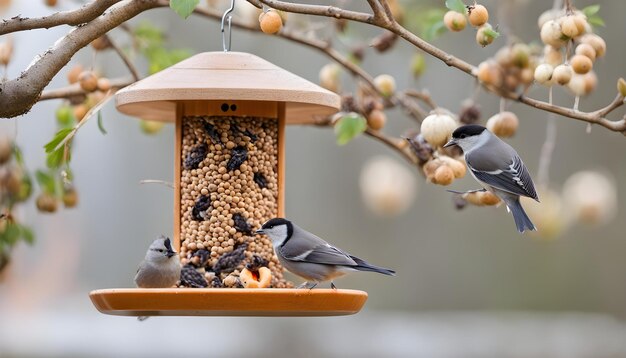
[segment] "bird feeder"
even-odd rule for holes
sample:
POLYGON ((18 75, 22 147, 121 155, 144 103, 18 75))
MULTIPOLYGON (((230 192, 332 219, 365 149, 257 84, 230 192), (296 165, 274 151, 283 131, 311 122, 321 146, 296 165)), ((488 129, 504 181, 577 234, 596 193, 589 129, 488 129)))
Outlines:
POLYGON ((274 217, 284 217, 285 145, 285 124, 314 124, 316 119, 335 113, 340 107, 339 96, 251 54, 234 52, 210 52, 199 54, 125 88, 116 95, 117 107, 120 112, 145 119, 175 122, 175 157, 174 244, 180 254, 183 271, 180 283, 203 287, 204 283, 184 282, 184 271, 196 268, 203 275, 207 288, 121 289, 95 290, 89 295, 100 312, 117 315, 222 315, 305 316, 354 314, 360 310, 368 296, 363 291, 322 289, 293 289, 291 283, 283 279, 283 270, 273 251, 270 239, 253 233, 266 221, 274 217), (221 288, 237 284, 236 275, 246 263, 262 261, 272 272, 271 288, 221 288))

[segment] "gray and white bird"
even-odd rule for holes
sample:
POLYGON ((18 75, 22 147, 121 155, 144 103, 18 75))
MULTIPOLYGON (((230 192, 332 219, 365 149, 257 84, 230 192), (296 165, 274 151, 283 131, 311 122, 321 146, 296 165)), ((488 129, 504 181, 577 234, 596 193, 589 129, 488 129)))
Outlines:
POLYGON ((335 247, 313 234, 299 227, 290 221, 283 218, 275 218, 266 222, 256 233, 267 235, 272 240, 275 252, 284 268, 307 280, 297 288, 314 288, 319 282, 331 281, 331 287, 336 289, 333 280, 352 271, 369 271, 394 276, 396 271, 372 265, 335 247))
POLYGON ((513 215, 517 229, 520 233, 526 230, 537 230, 525 212, 520 203, 520 196, 525 196, 539 201, 538 196, 528 170, 515 150, 484 127, 479 125, 466 125, 458 128, 453 132, 451 140, 444 147, 455 145, 459 146, 464 152, 466 164, 473 177, 487 190, 499 197, 506 204, 507 208, 513 215))
POLYGON ((172 248, 170 239, 164 236, 161 236, 152 242, 146 254, 144 259, 139 266, 134 280, 138 288, 167 288, 176 284, 180 277, 181 267, 178 254, 172 248))

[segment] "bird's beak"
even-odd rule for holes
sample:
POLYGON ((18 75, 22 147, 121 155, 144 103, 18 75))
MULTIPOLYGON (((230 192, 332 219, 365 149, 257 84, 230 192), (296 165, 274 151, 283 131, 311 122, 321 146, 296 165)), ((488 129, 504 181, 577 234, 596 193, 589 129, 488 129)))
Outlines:
POLYGON ((167 250, 166 255, 168 258, 172 257, 177 254, 175 251, 168 251, 167 250))
POLYGON ((456 143, 455 139, 452 139, 446 143, 443 147, 444 148, 450 147, 451 146, 456 145, 456 143))
POLYGON ((255 233, 258 234, 265 234, 264 230, 262 229, 258 229, 260 230, 256 230, 255 233))

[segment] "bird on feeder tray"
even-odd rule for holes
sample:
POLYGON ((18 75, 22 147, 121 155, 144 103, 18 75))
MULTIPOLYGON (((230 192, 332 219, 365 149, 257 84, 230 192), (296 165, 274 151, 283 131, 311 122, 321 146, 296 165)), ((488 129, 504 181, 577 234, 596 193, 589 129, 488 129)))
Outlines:
POLYGON ((256 233, 268 235, 273 243, 274 249, 279 260, 284 267, 291 272, 307 280, 297 288, 313 289, 319 282, 331 281, 331 288, 336 289, 333 280, 352 271, 370 271, 392 276, 395 276, 395 271, 388 269, 374 266, 331 245, 322 239, 296 225, 290 221, 283 218, 275 218, 266 222, 256 233))
POLYGON ((146 256, 139 266, 134 280, 138 288, 165 288, 172 287, 180 278, 181 269, 179 256, 172 248, 170 239, 162 235, 158 239, 154 240, 147 251, 146 256))

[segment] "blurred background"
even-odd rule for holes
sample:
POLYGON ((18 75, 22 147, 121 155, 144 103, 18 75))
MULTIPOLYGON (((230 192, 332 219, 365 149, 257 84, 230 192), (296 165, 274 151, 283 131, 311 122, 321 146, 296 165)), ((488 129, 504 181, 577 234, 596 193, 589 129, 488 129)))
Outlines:
MULTIPOLYGON (((360 137, 342 147, 336 145, 332 129, 294 126, 287 129, 286 205, 288 218, 332 243, 371 262, 397 270, 397 277, 359 273, 336 281, 338 287, 366 290, 370 296, 364 310, 356 316, 329 318, 268 318, 154 317, 142 323, 133 318, 101 315, 90 303, 88 292, 100 288, 133 287, 133 275, 149 244, 158 234, 172 235, 173 190, 163 185, 139 185, 141 179, 173 180, 174 128, 170 124, 156 135, 144 135, 137 119, 122 116, 110 102, 101 112, 107 135, 99 132, 95 119, 84 125, 75 141, 72 163, 79 200, 79 207, 52 214, 39 214, 32 199, 20 207, 16 215, 35 230, 36 241, 31 247, 21 243, 14 248, 10 265, 0 278, 0 357, 215 356, 275 356, 564 357, 626 357, 626 243, 623 224, 626 196, 621 184, 626 182, 626 137, 595 126, 588 134, 584 123, 561 117, 556 118, 557 136, 548 185, 558 197, 569 177, 582 170, 600 173, 607 183, 590 181, 589 189, 608 193, 599 206, 609 209, 595 225, 575 222, 568 218, 567 204, 554 210, 563 222, 555 237, 517 234, 512 217, 503 208, 471 206, 457 212, 446 187, 430 184, 398 155, 370 138, 360 137), (368 190, 361 177, 373 158, 397 175, 392 178, 380 177, 380 185, 395 187, 389 195, 411 199, 392 215, 380 215, 366 205, 368 190)), ((373 75, 386 73, 395 77, 398 88, 427 88, 438 105, 457 113, 463 100, 475 94, 475 83, 469 76, 427 56, 425 73, 415 81, 409 68, 415 49, 400 40, 391 51, 381 55, 368 48, 362 66, 373 75)), ((595 92, 581 99, 580 110, 596 110, 615 98, 617 78, 624 76, 626 1, 573 1, 577 8, 598 3, 606 26, 596 30, 607 42, 607 55, 594 64, 599 81, 595 92)), ((277 37, 234 30, 232 50, 252 53, 313 82, 318 82, 318 71, 329 61, 320 53, 277 37)), ((0 122, 0 131, 16 137, 30 170, 45 166, 44 146, 56 132, 54 113, 60 102, 46 100, 18 119, 0 122)), ((184 22, 169 9, 156 9, 138 16, 131 25, 148 19, 164 29, 170 45, 197 52, 222 50, 218 22, 192 16, 184 22)), ((493 24, 506 23, 511 32, 524 41, 539 40, 538 17, 552 2, 535 0, 485 1, 493 24)), ((509 142, 518 150, 532 174, 536 174, 546 130, 547 113, 512 102, 507 107, 521 118, 518 132, 509 142)), ((15 52, 7 77, 15 78, 34 58, 67 32, 67 27, 13 33, 15 52)), ((437 46, 476 65, 505 45, 504 37, 485 49, 476 45, 471 28, 457 34, 446 33, 434 41, 437 46)), ((18 15, 36 17, 78 6, 74 1, 61 0, 54 10, 37 1, 13 0, 2 18, 18 15)), ((96 66, 111 78, 127 74, 126 69, 113 52, 97 55, 96 66)), ((386 132, 396 135, 417 126, 400 111, 389 111, 386 132)), ((345 53, 353 42, 378 34, 377 29, 349 24, 352 37, 334 42, 345 53)), ((482 110, 482 123, 499 111, 500 98, 481 92, 475 97, 482 110)), ((574 98, 560 88, 555 90, 555 104, 572 107, 574 98)), ((471 176, 454 182, 450 189, 463 190, 478 188, 471 176)), ((72 60, 90 64, 94 52, 86 47, 72 60)), ((49 89, 66 86, 66 68, 51 82, 49 89)), ((529 96, 547 101, 547 89, 534 85, 529 96)), ((343 7, 366 10, 361 1, 339 1, 343 7)), ((237 1, 237 16, 247 16, 245 1, 237 1)), ((354 89, 348 73, 341 74, 345 89, 354 89)), ((326 18, 315 18, 318 27, 333 26, 326 18)), ((424 6, 443 6, 443 1, 423 1, 424 6)), ((620 118, 625 110, 619 109, 608 117, 620 118)), ((217 1, 220 9, 229 2, 217 1)))

